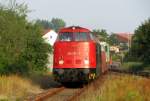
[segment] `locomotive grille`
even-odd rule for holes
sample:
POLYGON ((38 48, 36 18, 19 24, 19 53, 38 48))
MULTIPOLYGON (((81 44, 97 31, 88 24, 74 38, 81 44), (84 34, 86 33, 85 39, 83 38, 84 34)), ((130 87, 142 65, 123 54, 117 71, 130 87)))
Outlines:
POLYGON ((76 60, 75 63, 77 64, 81 64, 81 60, 76 60))

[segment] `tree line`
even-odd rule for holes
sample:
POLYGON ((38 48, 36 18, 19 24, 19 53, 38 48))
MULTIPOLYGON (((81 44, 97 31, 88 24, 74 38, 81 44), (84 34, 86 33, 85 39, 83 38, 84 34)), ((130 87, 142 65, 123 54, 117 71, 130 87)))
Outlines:
POLYGON ((52 20, 51 21, 47 20, 41 20, 39 19, 35 22, 40 25, 45 29, 52 29, 56 31, 57 33, 59 29, 65 27, 66 26, 66 22, 62 19, 58 18, 52 18, 52 20))

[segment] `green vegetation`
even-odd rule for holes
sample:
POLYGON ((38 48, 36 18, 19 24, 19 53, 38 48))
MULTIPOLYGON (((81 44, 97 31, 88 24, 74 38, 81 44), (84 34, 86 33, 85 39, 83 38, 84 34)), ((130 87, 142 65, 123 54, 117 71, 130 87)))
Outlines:
POLYGON ((135 77, 137 76, 122 75, 118 75, 118 76, 111 74, 113 75, 109 75, 104 82, 104 84, 103 85, 101 81, 96 84, 95 86, 95 83, 92 87, 88 88, 86 92, 79 98, 77 98, 81 100, 79 101, 150 101, 150 85, 150 80, 145 78, 135 77))
POLYGON ((108 41, 108 36, 109 36, 106 30, 104 29, 99 30, 101 29, 95 29, 91 32, 101 41, 109 42, 108 41))
POLYGON ((146 64, 144 64, 141 62, 125 62, 122 64, 122 68, 125 70, 127 70, 131 72, 145 71, 150 71, 150 66, 146 64))
POLYGON ((150 19, 149 19, 147 20, 138 27, 135 31, 135 33, 132 39, 132 42, 130 51, 128 55, 130 57, 135 57, 131 59, 138 61, 141 61, 145 63, 149 63, 150 59, 150 39, 149 41, 150 37, 150 19))
MULTIPOLYGON (((14 1, 16 0, 9 0, 10 4, 6 5, 4 5, 0 4, 0 101, 22 101, 27 97, 30 95, 40 93, 45 88, 47 88, 51 86, 51 79, 49 74, 45 74, 47 73, 47 69, 46 65, 48 61, 48 53, 52 52, 52 47, 45 43, 42 37, 43 28, 40 24, 36 23, 28 22, 27 19, 27 11, 28 13, 27 5, 23 4, 19 4, 14 1)), ((54 23, 56 19, 54 19, 54 23)))
POLYGON ((41 25, 44 29, 55 29, 53 30, 57 31, 61 28, 65 27, 66 25, 65 21, 61 20, 63 19, 57 18, 52 18, 52 20, 51 21, 45 20, 37 20, 36 23, 41 25))
POLYGON ((41 34, 42 32, 41 26, 40 28, 39 25, 28 22, 26 19, 27 6, 23 4, 21 4, 13 3, 15 4, 11 6, 13 7, 7 7, 1 6, 0 9, 0 74, 13 74, 11 73, 18 74, 26 74, 30 72, 39 72, 46 71, 46 66, 48 54, 46 54, 50 52, 50 48, 51 48, 48 44, 44 43, 44 39, 43 41, 41 34))
POLYGON ((140 71, 144 69, 143 67, 143 63, 139 62, 125 62, 122 64, 122 68, 125 70, 127 70, 133 72, 140 71))
POLYGON ((113 53, 111 54, 112 56, 112 60, 117 62, 121 62, 121 58, 120 54, 113 53))
POLYGON ((147 20, 138 27, 135 31, 135 33, 132 39, 131 49, 130 50, 125 56, 124 61, 126 62, 130 62, 128 63, 123 64, 126 68, 126 66, 129 68, 137 70, 150 70, 149 68, 150 54, 150 39, 149 41, 150 37, 150 19, 147 20), (142 65, 140 64, 141 65, 137 64, 140 62, 141 63, 142 61, 142 65), (131 64, 129 65, 127 66, 127 64, 131 64))
POLYGON ((119 45, 119 41, 118 41, 116 36, 113 32, 109 37, 109 44, 112 45, 116 46, 119 45))

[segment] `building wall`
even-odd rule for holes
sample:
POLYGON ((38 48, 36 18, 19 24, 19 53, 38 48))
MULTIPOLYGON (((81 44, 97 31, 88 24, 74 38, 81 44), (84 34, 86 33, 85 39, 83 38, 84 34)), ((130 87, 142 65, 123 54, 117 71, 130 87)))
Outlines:
POLYGON ((53 68, 53 54, 48 54, 48 60, 47 67, 49 72, 52 72, 53 68))

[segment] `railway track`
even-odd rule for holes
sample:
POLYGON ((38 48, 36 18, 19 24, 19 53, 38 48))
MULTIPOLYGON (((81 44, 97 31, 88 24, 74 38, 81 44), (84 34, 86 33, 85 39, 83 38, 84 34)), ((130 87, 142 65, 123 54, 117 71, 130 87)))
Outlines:
POLYGON ((36 95, 33 95, 29 97, 26 99, 24 100, 27 101, 74 101, 72 100, 76 99, 77 96, 80 96, 81 93, 85 91, 86 88, 85 87, 81 88, 69 88, 61 87, 59 88, 53 88, 49 90, 48 90, 36 95))
POLYGON ((25 98, 25 101, 43 101, 48 97, 50 97, 65 89, 64 87, 59 87, 61 88, 56 88, 50 89, 36 95, 29 96, 26 100, 25 98))
POLYGON ((97 87, 96 85, 97 81, 101 80, 102 84, 103 83, 105 76, 106 75, 103 75, 96 80, 90 83, 89 84, 82 87, 64 87, 56 88, 52 88, 46 91, 45 91, 42 93, 35 95, 33 95, 27 98, 25 101, 79 101, 79 98, 81 94, 85 92, 88 88, 92 86, 97 87))
MULTIPOLYGON (((103 75, 98 78, 98 79, 83 87, 74 87, 76 88, 68 87, 64 87, 52 88, 41 93, 36 95, 33 95, 27 98, 25 101, 79 101, 80 96, 79 98, 79 96, 83 93, 91 86, 97 87, 97 81, 98 81, 102 82, 100 83, 103 84, 105 79, 107 76, 108 75, 103 75)), ((148 78, 150 78, 150 73, 148 72, 138 72, 134 73, 136 72, 132 73, 134 72, 125 71, 120 69, 115 68, 111 69, 113 68, 110 68, 108 74, 122 75, 126 74, 124 75, 133 75, 140 76, 148 78)), ((100 86, 99 83, 98 86, 100 86)))
MULTIPOLYGON (((27 98, 25 101, 79 101, 79 96, 84 92, 91 86, 96 85, 96 82, 100 80, 101 80, 102 83, 102 85, 105 79, 106 75, 103 75, 101 76, 96 80, 89 84, 83 87, 74 87, 76 88, 66 87, 52 88, 41 93, 36 95, 33 95, 27 98)), ((125 71, 118 69, 109 69, 109 70, 108 74, 123 75, 121 74, 132 75, 141 76, 143 77, 150 78, 150 74, 146 72, 140 72, 136 73, 125 71)))
POLYGON ((81 91, 85 91, 83 89, 85 88, 74 88, 76 89, 71 88, 68 88, 64 89, 64 90, 49 98, 44 101, 72 101, 73 100, 83 92, 81 91))

